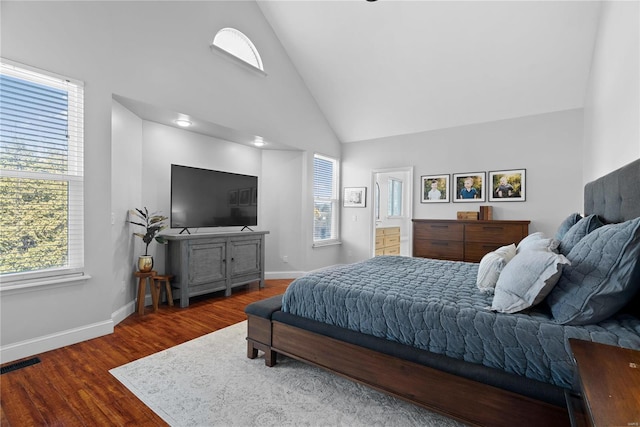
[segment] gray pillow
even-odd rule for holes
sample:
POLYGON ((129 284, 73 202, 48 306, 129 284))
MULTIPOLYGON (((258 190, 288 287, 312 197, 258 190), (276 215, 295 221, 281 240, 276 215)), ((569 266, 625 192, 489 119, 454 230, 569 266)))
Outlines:
POLYGON ((597 215, 590 215, 581 219, 568 230, 559 242, 558 251, 566 256, 571 250, 581 239, 594 230, 604 225, 600 220, 597 215))
POLYGON ((565 256, 548 250, 526 250, 516 255, 503 269, 496 284, 491 310, 506 313, 515 313, 540 303, 551 291, 556 284, 562 273, 563 267, 570 263, 565 256))
POLYGON ((576 244, 566 257, 572 262, 564 271, 557 285, 548 297, 547 302, 556 323, 575 325, 595 324, 612 316, 628 303, 640 288, 640 217, 622 223, 605 225, 591 232, 576 244))
POLYGON ((559 244, 559 241, 553 238, 545 238, 543 232, 536 232, 531 234, 530 234, 520 241, 517 246, 517 253, 527 250, 550 250, 557 253, 557 248, 559 244))
POLYGON ((573 213, 566 218, 560 225, 554 237, 557 240, 561 240, 567 231, 575 224, 583 218, 579 213, 573 213))

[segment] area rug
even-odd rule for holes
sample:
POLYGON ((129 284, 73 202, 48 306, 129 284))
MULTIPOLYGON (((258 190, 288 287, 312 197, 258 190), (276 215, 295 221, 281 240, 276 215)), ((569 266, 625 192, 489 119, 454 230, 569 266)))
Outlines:
POLYGON ((246 325, 245 321, 113 369, 109 372, 171 426, 418 426, 463 426, 461 423, 392 397, 323 370, 286 357, 279 358, 276 367, 266 367, 262 356, 252 360, 246 357, 246 325))

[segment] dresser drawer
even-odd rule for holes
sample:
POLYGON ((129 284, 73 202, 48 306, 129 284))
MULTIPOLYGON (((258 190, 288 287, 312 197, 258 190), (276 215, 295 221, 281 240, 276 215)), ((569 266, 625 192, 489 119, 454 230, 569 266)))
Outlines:
POLYGON ((382 236, 400 234, 400 227, 384 227, 380 228, 376 228, 376 236, 382 236))
POLYGON ((391 236, 385 236, 383 239, 383 243, 384 247, 395 245, 399 245, 400 243, 400 235, 393 235, 391 236))
POLYGON ((464 241, 464 225, 456 223, 446 223, 444 222, 440 223, 434 222, 436 223, 423 223, 414 225, 414 239, 427 239, 432 240, 455 241, 464 241))
POLYGON ((504 245, 490 242, 466 242, 465 245, 464 257, 464 261, 469 262, 480 262, 483 256, 490 252, 495 250, 504 245))
POLYGON ((400 253, 400 248, 399 246, 396 246, 392 247, 384 248, 383 254, 386 255, 399 255, 400 253))
POLYGON ((443 240, 431 240, 421 239, 419 240, 415 240, 414 245, 414 256, 419 257, 452 260, 462 260, 464 256, 464 246, 463 242, 458 242, 443 240))
POLYGON ((518 243, 526 234, 523 235, 523 228, 521 225, 513 224, 466 224, 465 229, 465 242, 489 242, 498 246, 514 243, 518 243))

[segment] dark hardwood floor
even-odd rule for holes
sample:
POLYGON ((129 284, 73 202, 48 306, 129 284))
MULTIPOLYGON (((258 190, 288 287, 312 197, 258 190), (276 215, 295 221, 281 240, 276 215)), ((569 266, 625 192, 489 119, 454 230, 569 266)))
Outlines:
POLYGON ((256 283, 235 289, 230 297, 214 294, 191 299, 189 308, 170 307, 163 303, 155 314, 148 306, 144 315, 133 314, 116 326, 112 334, 37 355, 41 363, 0 375, 0 416, 1 426, 23 427, 32 426, 160 426, 167 425, 107 371, 113 368, 247 319, 243 309, 249 303, 283 293, 291 280, 267 280, 264 289, 259 289, 256 283))

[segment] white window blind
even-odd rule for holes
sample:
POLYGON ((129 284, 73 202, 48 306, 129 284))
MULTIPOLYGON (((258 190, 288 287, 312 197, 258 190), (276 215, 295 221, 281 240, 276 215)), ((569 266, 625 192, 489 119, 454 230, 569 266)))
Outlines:
POLYGON ((29 279, 39 279, 54 276, 81 273, 84 265, 83 172, 83 135, 84 112, 82 83, 1 59, 0 81, 0 271, 3 283, 29 279))
POLYGON ((338 160, 316 154, 314 156, 314 179, 313 183, 314 203, 314 225, 313 234, 314 244, 323 244, 332 243, 338 240, 338 193, 338 160))

